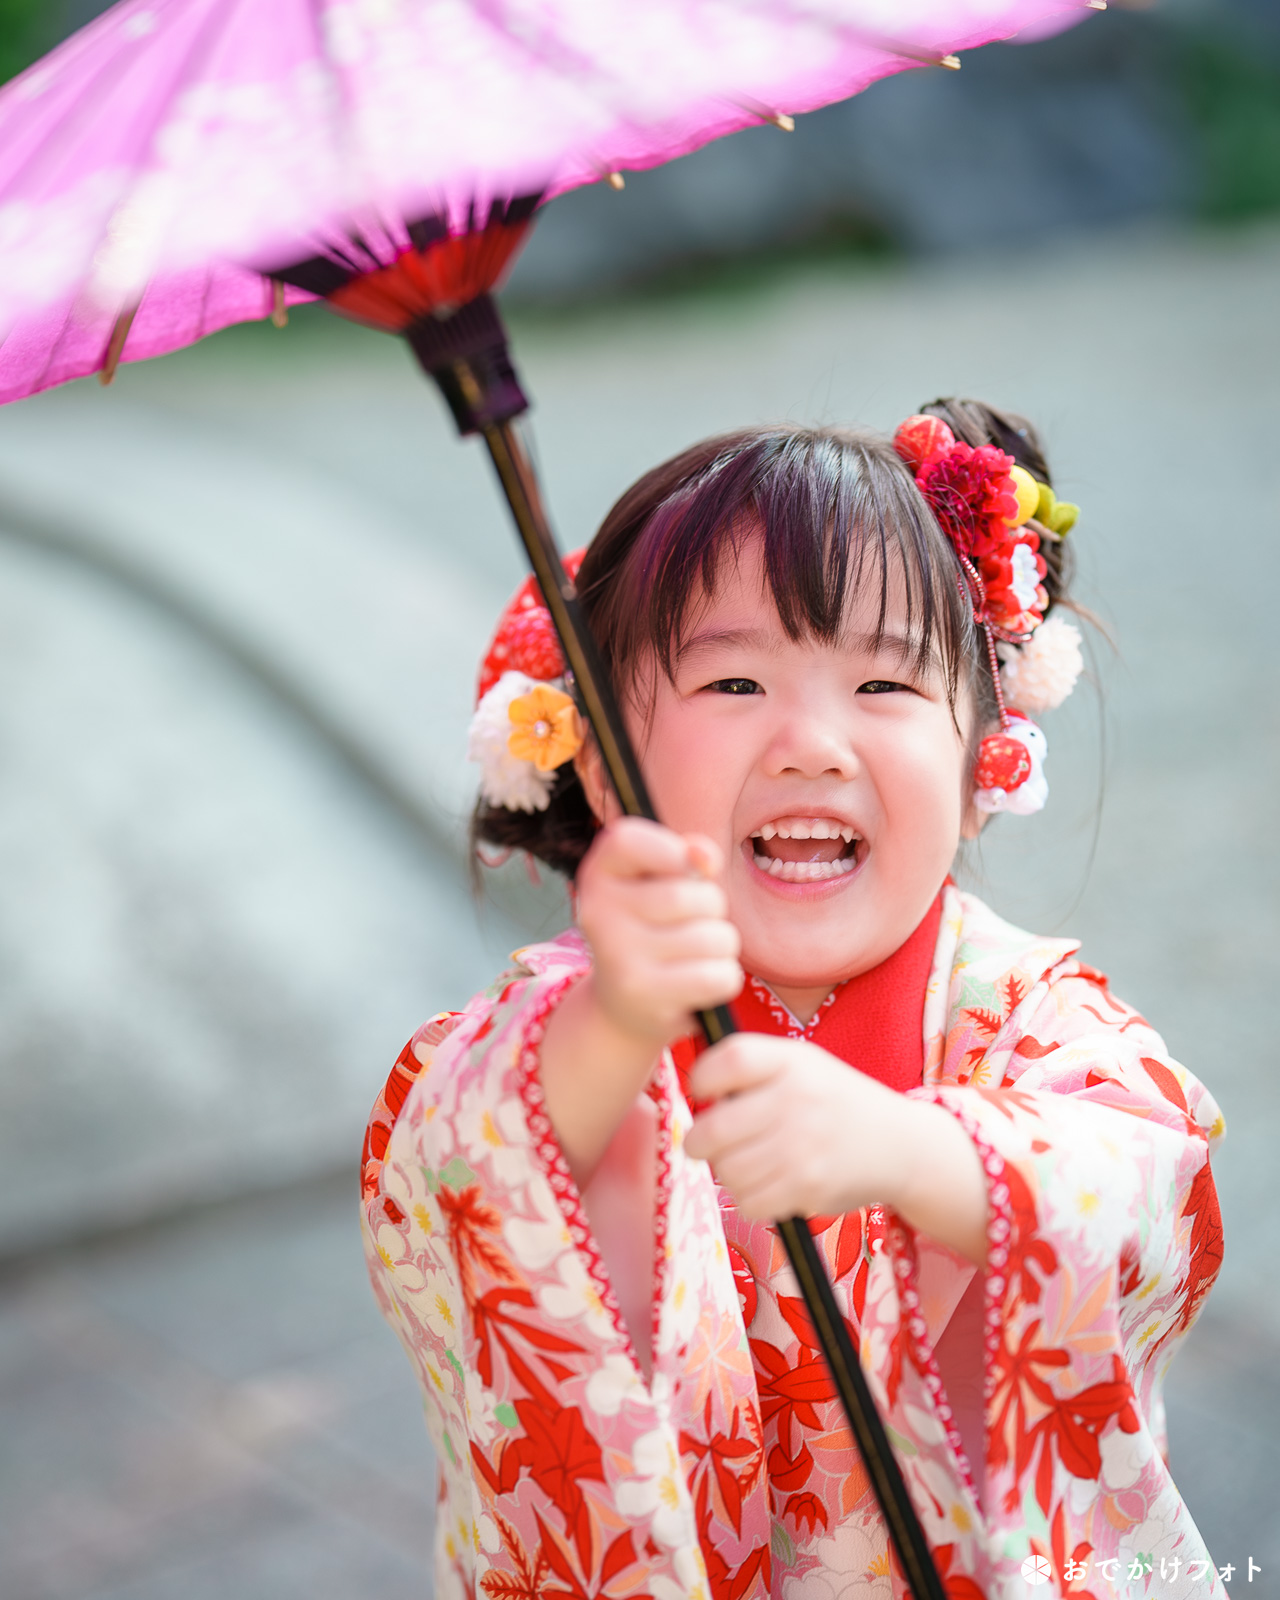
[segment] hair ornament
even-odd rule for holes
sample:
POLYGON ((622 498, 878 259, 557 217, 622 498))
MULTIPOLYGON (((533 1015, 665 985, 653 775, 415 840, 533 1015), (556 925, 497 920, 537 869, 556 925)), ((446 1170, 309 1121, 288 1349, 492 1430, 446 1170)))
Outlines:
POLYGON ((985 813, 1007 812, 1019 815, 1029 815, 1043 808, 1049 793, 1043 765, 1048 752, 1047 739, 1037 724, 1020 712, 1006 712, 1007 720, 1003 733, 988 736, 981 743, 975 765, 975 807, 985 813))
POLYGON ((1044 484, 1039 484, 1039 502, 1034 514, 1036 520, 1042 524, 1047 531, 1059 538, 1064 537, 1074 526, 1078 518, 1080 509, 1075 503, 1058 500, 1052 488, 1044 484))
POLYGON ((1043 807, 1048 793, 1043 767, 1048 741, 1026 714, 1056 708, 1073 689, 1083 667, 1078 629, 1056 617, 1046 620, 1049 598, 1043 582, 1047 568, 1041 552, 1041 538, 1060 539, 1074 526, 1080 508, 1057 500, 1053 491, 997 447, 960 442, 943 419, 921 414, 906 419, 895 432, 894 448, 911 469, 916 482, 957 555, 977 624, 985 634, 1002 731, 981 741, 975 766, 976 803, 982 811, 1028 814, 1043 807))
POLYGON ((1000 642, 996 648, 1001 662, 1000 677, 1005 701, 1009 706, 1034 716, 1058 708, 1072 692, 1084 668, 1080 629, 1060 615, 1054 614, 1047 618, 1021 646, 1000 642))
POLYGON ((508 752, 518 760, 531 761, 540 773, 550 773, 577 754, 583 743, 582 726, 573 698, 563 690, 546 683, 537 683, 525 693, 510 701, 507 710, 512 729, 507 738, 508 752))
MULTIPOLYGON (((469 729, 468 757, 481 766, 481 794, 490 806, 532 813, 548 807, 557 769, 574 758, 585 739, 583 724, 565 682, 566 666, 550 616, 534 577, 527 578, 504 611, 484 659, 477 687, 477 703, 469 729)), ((579 550, 565 557, 565 571, 574 579, 585 551, 579 550)))

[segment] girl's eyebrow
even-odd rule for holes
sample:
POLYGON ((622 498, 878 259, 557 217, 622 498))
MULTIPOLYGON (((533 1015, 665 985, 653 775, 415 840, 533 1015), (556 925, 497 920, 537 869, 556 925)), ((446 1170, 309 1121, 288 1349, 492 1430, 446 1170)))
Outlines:
POLYGON ((919 637, 911 634, 887 630, 878 635, 874 633, 847 634, 842 642, 851 649, 860 650, 872 655, 886 654, 903 663, 921 664, 926 671, 940 670, 941 663, 937 652, 931 642, 922 647, 919 637))
MULTIPOLYGON (((775 631, 749 628, 706 629, 696 632, 679 646, 674 656, 676 662, 683 663, 693 657, 719 649, 741 649, 775 657, 784 649, 784 641, 775 631)), ((844 648, 872 655, 886 655, 901 663, 919 664, 926 672, 939 671, 941 664, 937 652, 930 643, 922 652, 919 638, 909 633, 887 630, 881 633, 858 632, 844 635, 840 642, 844 648)))
POLYGON ((675 653, 675 660, 682 662, 693 656, 721 648, 744 649, 770 655, 778 655, 782 648, 782 640, 771 631, 743 628, 739 629, 707 629, 695 633, 687 640, 682 642, 675 653))

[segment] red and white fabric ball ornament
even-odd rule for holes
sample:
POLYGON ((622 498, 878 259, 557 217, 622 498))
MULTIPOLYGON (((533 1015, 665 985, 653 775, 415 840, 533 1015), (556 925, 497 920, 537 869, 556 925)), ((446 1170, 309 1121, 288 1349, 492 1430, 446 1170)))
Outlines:
MULTIPOLYGON (((550 615, 535 577, 530 575, 522 584, 500 618, 480 670, 476 698, 477 704, 507 671, 518 672, 537 682, 551 682, 563 676, 565 663, 550 615)), ((570 579, 575 579, 585 553, 585 548, 566 554, 563 565, 570 579)))
POLYGON ((928 464, 946 454, 957 442, 949 426, 939 418, 918 413, 906 419, 896 430, 893 441, 895 451, 917 474, 928 464))
POLYGON ((978 810, 987 813, 1008 812, 1020 815, 1029 815, 1043 808, 1049 793, 1043 764, 1047 755, 1047 741, 1043 732, 1031 719, 1015 711, 1010 711, 1005 729, 982 739, 974 771, 975 794, 974 802, 978 810))
POLYGON ((1023 742, 1005 734, 987 736, 981 743, 975 768, 975 785, 981 789, 1000 789, 1012 791, 1021 785, 1031 774, 1032 766, 1030 754, 1023 742))

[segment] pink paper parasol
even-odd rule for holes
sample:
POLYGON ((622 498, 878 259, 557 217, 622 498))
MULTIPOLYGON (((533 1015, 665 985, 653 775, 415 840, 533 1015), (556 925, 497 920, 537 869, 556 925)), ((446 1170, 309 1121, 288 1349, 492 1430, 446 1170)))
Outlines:
MULTIPOLYGON (((1041 33, 1102 2, 1050 0, 382 0, 126 0, 0 92, 0 399, 14 399, 78 375, 177 348, 225 325, 317 294, 354 319, 403 335, 446 398, 460 431, 483 435, 562 645, 571 679, 625 811, 653 817, 644 778, 562 561, 513 420, 527 408, 490 290, 521 243, 540 198, 627 168, 653 166, 754 121, 778 121, 856 92, 879 77, 1033 25, 1041 33)), ((807 1224, 796 1217, 777 1224, 908 1584, 918 1600, 946 1600, 942 1583, 807 1224)), ((698 1017, 711 1042, 734 1029, 723 1005, 698 1017)))
POLYGON ((374 7, 351 0, 124 0, 0 91, 0 402, 126 361, 172 351, 228 324, 283 308, 258 266, 313 254, 350 227, 397 230, 401 219, 431 213, 462 222, 473 202, 535 192, 546 196, 626 170, 657 165, 762 119, 779 121, 854 94, 882 76, 1025 30, 1043 32, 1084 16, 1091 0, 404 0, 374 7))

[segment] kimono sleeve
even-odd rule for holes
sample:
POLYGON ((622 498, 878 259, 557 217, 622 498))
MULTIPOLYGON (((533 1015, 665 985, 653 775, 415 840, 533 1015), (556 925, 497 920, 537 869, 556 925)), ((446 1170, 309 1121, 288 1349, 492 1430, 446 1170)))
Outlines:
MULTIPOLYGON (((654 1600, 694 1594, 706 1577, 695 1505, 680 1465, 681 1418, 670 1379, 647 1386, 591 1229, 545 1112, 538 1070, 538 1049, 551 1010, 587 967, 585 951, 567 939, 523 953, 523 964, 464 1011, 437 1042, 422 1037, 420 1067, 386 1139, 380 1173, 366 1171, 365 1238, 374 1292, 416 1370, 440 1470, 435 1589, 441 1600, 531 1592, 604 1593, 622 1575, 637 1575, 654 1600)), ((680 1246, 658 1294, 667 1312, 716 1300, 717 1321, 741 1326, 731 1270, 714 1252, 715 1194, 708 1177, 678 1157, 679 1136, 669 1119, 682 1109, 671 1072, 661 1089, 664 1168, 673 1172, 655 1255, 669 1238, 680 1246)), ((691 1336, 673 1325, 661 1348, 691 1336)))
POLYGON ((1110 995, 1104 979, 1074 959, 1063 962, 1014 1002, 967 1086, 939 1085, 924 1092, 959 1118, 981 1152, 988 1181, 989 1216, 986 1291, 987 1486, 991 1509, 1043 1527, 1057 1565, 1072 1559, 1080 1507, 1091 1492, 1108 1538, 1091 1537, 1095 1553, 1121 1536, 1121 1546, 1148 1551, 1165 1539, 1194 1535, 1165 1467, 1160 1384, 1178 1342, 1195 1320, 1222 1261, 1222 1236, 1209 1156, 1224 1130, 1220 1112, 1205 1088, 1174 1060, 1146 1020, 1110 995))

